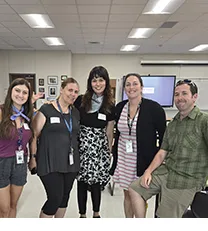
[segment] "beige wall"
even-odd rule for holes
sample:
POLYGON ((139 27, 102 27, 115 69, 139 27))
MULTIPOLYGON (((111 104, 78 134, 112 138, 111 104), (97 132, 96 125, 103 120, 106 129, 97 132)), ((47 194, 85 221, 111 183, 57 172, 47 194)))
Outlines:
MULTIPOLYGON (((137 54, 135 55, 131 54, 115 55, 86 55, 82 54, 72 55, 70 51, 12 51, 0 51, 0 74, 1 72, 0 81, 0 101, 2 104, 4 97, 4 93, 8 87, 9 83, 9 73, 36 73, 36 86, 38 90, 38 78, 44 78, 45 80, 46 95, 48 90, 47 81, 47 75, 57 75, 59 79, 58 89, 60 86, 60 75, 66 75, 74 77, 80 83, 80 93, 85 93, 87 80, 90 70, 95 66, 102 65, 108 69, 111 78, 119 78, 130 72, 136 72, 143 75, 148 74, 166 74, 170 75, 173 74, 177 76, 177 78, 208 78, 208 66, 140 66, 140 60, 168 60, 179 59, 207 60, 208 56, 206 55, 141 55, 137 54)), ((176 111, 166 110, 171 117, 176 111)), ((39 107, 43 102, 38 102, 39 107)))
MULTIPOLYGON (((56 75, 59 77, 58 82, 58 90, 60 87, 61 79, 60 75, 66 75, 71 76, 72 72, 71 71, 71 51, 0 51, 0 71, 1 75, 0 79, 1 83, 0 90, 0 102, 2 103, 4 96, 4 91, 8 88, 9 82, 9 73, 36 73, 36 90, 38 90, 38 78, 45 78, 45 84, 46 96, 48 91, 47 78, 48 75, 56 75)), ((41 105, 41 100, 38 104, 38 106, 41 105)))

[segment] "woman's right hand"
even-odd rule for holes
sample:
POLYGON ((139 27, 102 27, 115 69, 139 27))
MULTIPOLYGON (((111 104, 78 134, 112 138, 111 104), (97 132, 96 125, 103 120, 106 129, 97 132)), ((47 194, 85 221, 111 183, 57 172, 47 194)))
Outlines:
POLYGON ((141 178, 141 184, 143 187, 148 189, 152 179, 152 176, 150 171, 146 170, 141 178))
POLYGON ((35 168, 37 168, 37 166, 36 159, 34 158, 30 158, 30 159, 28 163, 28 167, 30 171, 35 168))

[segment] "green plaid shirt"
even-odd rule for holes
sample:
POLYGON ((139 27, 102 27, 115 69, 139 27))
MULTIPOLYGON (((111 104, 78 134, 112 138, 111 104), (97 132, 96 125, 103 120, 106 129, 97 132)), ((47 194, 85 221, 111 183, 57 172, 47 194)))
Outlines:
MULTIPOLYGON (((195 187, 199 187, 204 186, 208 177, 208 114, 203 113, 196 106, 181 122, 179 113, 175 116, 171 122, 169 123, 163 138, 163 142, 160 149, 166 150, 168 153, 165 159, 166 172, 168 171, 167 187, 171 189, 175 188, 182 189, 187 189, 195 187)), ((154 171, 155 174, 164 172, 165 170, 163 165, 154 171)))

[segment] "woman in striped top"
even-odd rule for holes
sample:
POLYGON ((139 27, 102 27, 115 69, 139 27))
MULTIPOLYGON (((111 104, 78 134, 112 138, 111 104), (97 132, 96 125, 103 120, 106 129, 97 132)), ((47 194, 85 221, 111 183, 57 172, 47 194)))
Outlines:
POLYGON ((158 133, 159 143, 160 146, 166 125, 165 113, 162 107, 156 102, 142 97, 143 83, 140 75, 133 73, 126 76, 124 80, 124 88, 128 99, 117 104, 116 109, 116 133, 113 151, 113 164, 110 173, 113 177, 114 182, 119 184, 124 191, 124 211, 126 217, 134 217, 134 213, 128 191, 128 187, 134 180, 142 175, 154 157, 158 150, 157 143, 157 135, 158 133))

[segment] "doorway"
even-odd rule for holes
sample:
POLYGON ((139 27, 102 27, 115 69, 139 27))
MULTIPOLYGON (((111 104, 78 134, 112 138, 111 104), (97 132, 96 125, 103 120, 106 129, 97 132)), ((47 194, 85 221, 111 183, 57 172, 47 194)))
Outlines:
POLYGON ((9 76, 9 83, 11 84, 12 81, 18 78, 23 78, 27 80, 30 84, 32 92, 36 92, 36 86, 35 88, 36 81, 35 81, 36 79, 35 74, 22 74, 10 73, 9 76))

